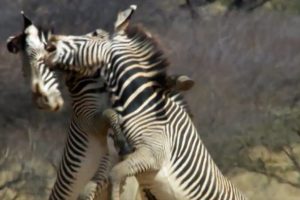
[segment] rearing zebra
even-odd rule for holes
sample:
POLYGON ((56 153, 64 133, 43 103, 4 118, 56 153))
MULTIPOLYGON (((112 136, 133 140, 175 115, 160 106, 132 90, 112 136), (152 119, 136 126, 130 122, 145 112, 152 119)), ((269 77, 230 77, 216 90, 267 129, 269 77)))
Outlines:
MULTIPOLYGON (((118 26, 116 33, 110 38, 100 39, 91 38, 84 36, 71 36, 55 35, 51 39, 53 47, 47 59, 48 64, 67 70, 75 71, 85 75, 93 74, 97 69, 101 69, 101 77, 104 79, 111 97, 112 106, 122 118, 122 129, 129 142, 134 146, 135 150, 122 161, 113 167, 110 174, 110 179, 113 184, 112 198, 119 200, 119 185, 125 177, 136 176, 142 187, 147 188, 159 199, 198 200, 233 200, 246 199, 222 174, 211 158, 185 109, 168 96, 164 87, 166 80, 166 72, 167 62, 163 53, 150 34, 139 28, 128 25, 130 21, 126 20, 118 26)), ((135 7, 131 7, 132 14, 135 7)))
MULTIPOLYGON (((101 147, 105 148, 106 137, 105 137, 107 128, 101 115, 102 111, 109 105, 104 100, 109 98, 104 94, 104 87, 101 86, 102 82, 97 75, 90 77, 81 77, 81 75, 76 73, 70 73, 65 77, 65 82, 68 87, 72 101, 73 115, 69 129, 68 138, 59 171, 58 178, 51 193, 50 199, 76 199, 79 193, 95 171, 96 167, 98 166, 98 171, 95 180, 98 185, 103 186, 106 182, 108 171, 111 165, 111 156, 106 155, 101 147), (99 167, 98 162, 101 155, 104 155, 100 161, 99 167), (94 118, 93 115, 100 115, 94 118), (97 140, 100 140, 101 146, 97 140)), ((56 78, 43 62, 41 58, 45 53, 47 39, 51 32, 43 31, 36 28, 24 15, 25 25, 23 33, 17 36, 12 37, 8 42, 8 51, 15 53, 21 52, 24 59, 30 63, 24 62, 23 69, 30 72, 37 71, 30 77, 32 83, 39 81, 42 88, 48 82, 58 83, 56 78)), ((185 76, 168 77, 168 89, 175 87, 179 90, 188 90, 193 84, 192 80, 185 76)), ((122 197, 129 200, 135 199, 136 193, 136 185, 133 179, 127 181, 122 197)), ((40 99, 52 98, 51 88, 47 91, 41 93, 33 87, 32 92, 38 98, 34 100, 41 103, 40 99)), ((97 29, 96 31, 86 35, 90 37, 95 36, 99 38, 108 37, 106 32, 97 29)), ((39 107, 46 110, 51 102, 45 102, 39 107)), ((94 195, 93 190, 87 199, 92 199, 94 195)), ((102 195, 101 199, 106 198, 102 195)))
POLYGON ((7 48, 11 53, 15 53, 21 52, 22 64, 23 64, 22 68, 25 78, 30 81, 30 83, 34 101, 40 109, 51 111, 57 111, 61 109, 64 103, 60 90, 58 88, 59 85, 56 79, 55 73, 49 70, 44 63, 43 59, 48 38, 50 36, 48 32, 43 32, 45 33, 39 35, 39 32, 36 27, 31 26, 31 21, 27 18, 24 17, 24 29, 22 33, 16 36, 10 37, 7 42, 7 48), (35 67, 31 67, 34 63, 35 67), (32 45, 36 48, 31 48, 32 45))
MULTIPOLYGON (((113 163, 117 161, 117 157, 108 154, 107 143, 107 132, 108 126, 102 113, 109 105, 108 98, 101 80, 95 75, 91 77, 83 77, 75 73, 71 73, 66 76, 65 81, 71 96, 73 113, 71 119, 65 148, 60 166, 58 172, 57 179, 51 192, 50 200, 75 200, 89 180, 95 175, 94 179, 95 185, 105 186, 109 170, 113 163)), ((63 100, 57 86, 58 82, 55 75, 45 64, 42 58, 46 53, 45 49, 50 32, 40 30, 27 18, 24 15, 24 29, 22 33, 9 39, 7 45, 8 50, 13 53, 21 53, 23 61, 23 68, 25 75, 31 79, 32 91, 35 101, 40 109, 55 111, 62 106, 63 100)), ((137 198, 137 184, 134 179, 129 179, 129 184, 126 184, 122 195, 125 199, 130 200, 137 198)), ((88 194, 90 200, 94 196, 95 188, 88 194)), ((93 185, 92 181, 89 185, 93 185)))

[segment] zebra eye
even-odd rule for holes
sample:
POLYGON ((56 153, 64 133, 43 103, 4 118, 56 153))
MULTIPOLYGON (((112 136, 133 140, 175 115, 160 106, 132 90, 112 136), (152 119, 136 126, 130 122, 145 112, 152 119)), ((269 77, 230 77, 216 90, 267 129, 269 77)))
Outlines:
POLYGON ((53 44, 48 44, 46 47, 46 49, 48 52, 52 52, 56 50, 56 46, 53 45, 53 44))
POLYGON ((97 36, 98 35, 97 31, 94 31, 92 34, 92 36, 97 36))

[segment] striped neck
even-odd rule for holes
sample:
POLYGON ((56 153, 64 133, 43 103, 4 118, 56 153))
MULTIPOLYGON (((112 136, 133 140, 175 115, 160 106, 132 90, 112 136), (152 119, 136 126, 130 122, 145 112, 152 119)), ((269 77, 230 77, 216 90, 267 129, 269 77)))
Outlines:
POLYGON ((68 88, 72 102, 72 106, 73 114, 78 117, 83 118, 87 118, 87 119, 92 117, 99 112, 103 113, 102 112, 108 105, 108 95, 106 92, 104 84, 99 74, 91 77, 82 77, 75 73, 67 74, 65 82, 68 88))
POLYGON ((167 61, 163 53, 159 48, 157 44, 152 37, 143 30, 138 27, 129 27, 124 32, 118 33, 112 37, 111 42, 109 58, 106 65, 101 69, 101 74, 107 84, 107 88, 111 95, 111 101, 113 106, 122 116, 139 114, 143 111, 157 115, 165 105, 165 85, 167 61))
POLYGON ((88 35, 78 36, 53 35, 50 40, 51 44, 55 44, 55 51, 49 53, 47 61, 51 65, 55 65, 60 68, 64 70, 69 70, 78 73, 83 76, 90 76, 94 74, 97 70, 102 68, 109 59, 111 42, 108 38, 97 37, 93 37, 88 35))

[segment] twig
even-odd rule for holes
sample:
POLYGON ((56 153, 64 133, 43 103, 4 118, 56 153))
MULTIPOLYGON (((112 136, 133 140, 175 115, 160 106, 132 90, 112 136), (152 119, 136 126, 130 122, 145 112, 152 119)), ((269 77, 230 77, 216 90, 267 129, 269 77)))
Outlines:
POLYGON ((300 188, 300 184, 299 183, 295 183, 281 177, 274 173, 269 172, 257 169, 244 167, 246 170, 261 174, 262 174, 275 179, 279 182, 281 183, 288 184, 294 187, 300 188))
POLYGON ((293 130, 300 138, 300 129, 298 128, 293 128, 293 130))
POLYGON ((259 2, 258 2, 255 4, 245 9, 245 10, 250 12, 256 9, 257 8, 262 6, 266 3, 272 0, 263 0, 259 2))
POLYGON ((290 150, 288 150, 285 148, 283 148, 283 151, 292 162, 297 170, 300 172, 300 164, 296 158, 296 156, 294 152, 292 147, 289 145, 286 147, 290 150))
POLYGON ((259 7, 263 6, 266 3, 272 0, 266 0, 256 1, 253 3, 247 6, 244 0, 233 0, 229 5, 227 11, 228 14, 231 11, 235 9, 240 10, 244 10, 250 12, 254 10, 259 7))
MULTIPOLYGON (((272 172, 267 169, 263 160, 259 160, 261 165, 261 167, 248 165, 244 164, 240 164, 239 167, 246 169, 248 171, 249 171, 261 174, 275 179, 276 180, 281 183, 288 184, 294 187, 300 188, 300 183, 296 183, 282 177, 273 172, 272 172)), ((292 147, 289 146, 290 150, 292 153, 288 152, 287 150, 283 148, 283 150, 291 160, 294 164, 297 169, 300 170, 300 166, 293 153, 292 148, 292 147)), ((252 160, 249 155, 247 155, 247 159, 250 161, 252 161, 252 160)))
POLYGON ((17 177, 12 180, 11 180, 7 182, 2 185, 0 185, 0 190, 3 190, 5 188, 10 187, 15 184, 21 181, 22 179, 22 177, 21 172, 17 177))
POLYGON ((6 148, 4 153, 0 160, 0 166, 4 164, 4 163, 7 159, 9 154, 9 148, 6 148))
POLYGON ((58 171, 58 167, 57 166, 54 162, 53 160, 49 159, 48 160, 48 161, 53 168, 56 172, 58 171))
POLYGON ((190 11, 192 19, 200 18, 199 17, 199 16, 197 12, 194 8, 194 7, 191 2, 190 0, 185 0, 185 4, 181 5, 180 6, 180 7, 185 8, 186 8, 190 11))
MULTIPOLYGON (((294 187, 300 188, 300 183, 296 183, 288 180, 267 169, 267 168, 264 161, 260 159, 258 160, 257 164, 253 165, 253 158, 252 160, 249 154, 245 154, 246 158, 249 162, 249 164, 242 162, 239 163, 239 167, 251 172, 253 172, 268 176, 269 177, 273 178, 279 182, 281 183, 288 184, 294 187)), ((288 146, 289 149, 290 147, 290 152, 287 150, 283 148, 283 150, 291 160, 295 166, 299 171, 300 173, 300 167, 299 163, 295 157, 293 150, 291 146, 288 146)), ((247 149, 248 149, 247 145, 241 144, 247 149)))
POLYGON ((21 196, 18 194, 16 194, 12 200, 15 200, 19 198, 21 196))
POLYGON ((34 141, 33 140, 31 128, 28 128, 27 133, 28 137, 29 147, 31 151, 34 151, 35 147, 34 141))

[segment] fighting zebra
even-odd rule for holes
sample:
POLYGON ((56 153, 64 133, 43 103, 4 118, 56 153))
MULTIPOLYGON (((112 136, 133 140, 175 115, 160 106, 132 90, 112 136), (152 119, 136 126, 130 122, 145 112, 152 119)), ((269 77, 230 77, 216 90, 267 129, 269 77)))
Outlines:
MULTIPOLYGON (((103 86, 103 82, 97 77, 89 77, 81 78, 75 74, 69 74, 64 78, 72 100, 72 115, 65 148, 60 166, 58 172, 57 179, 51 192, 50 199, 54 199, 61 200, 66 199, 70 200, 77 199, 80 193, 89 180, 94 176, 93 182, 89 182, 88 192, 89 199, 92 199, 97 185, 105 186, 107 182, 107 177, 109 170, 114 162, 117 162, 117 157, 108 154, 106 135, 109 127, 101 113, 110 105, 107 103, 108 98, 103 86)), ((42 58, 46 52, 45 50, 48 38, 51 33, 47 31, 41 31, 27 18, 23 14, 24 18, 24 29, 22 33, 16 36, 9 38, 7 45, 8 50, 13 53, 21 52, 23 67, 26 79, 30 78, 33 97, 39 108, 44 110, 57 111, 63 106, 63 99, 58 88, 58 82, 54 73, 44 63, 42 58)), ((138 185, 134 179, 129 179, 122 195, 126 200, 139 199, 137 191, 138 185)), ((105 198, 105 190, 102 195, 101 199, 105 198)))
POLYGON ((8 51, 15 54, 22 51, 21 56, 23 67, 22 66, 23 73, 27 81, 30 81, 33 96, 33 100, 39 108, 49 111, 58 111, 63 107, 64 101, 60 91, 58 81, 57 83, 55 75, 49 68, 45 66, 43 59, 46 43, 49 36, 49 32, 45 32, 37 38, 38 31, 31 35, 30 32, 34 28, 26 28, 30 22, 24 18, 24 29, 22 33, 16 36, 9 37, 7 43, 7 47, 8 51), (27 67, 34 63, 37 67, 27 67), (28 46, 32 46, 36 48, 28 48, 28 46), (28 80, 30 76, 31 80, 28 80))
MULTIPOLYGON (((109 104, 104 100, 108 99, 107 95, 103 94, 104 90, 103 83, 97 75, 83 78, 75 73, 66 74, 65 82, 71 95, 73 112, 71 123, 69 129, 68 138, 58 174, 58 178, 51 193, 50 199, 76 199, 84 186, 94 173, 97 168, 99 168, 94 180, 98 185, 105 187, 108 171, 113 163, 117 160, 106 153, 106 140, 107 124, 105 120, 116 123, 106 116, 102 117, 102 112, 109 104), (98 166, 98 161, 101 156, 100 164, 98 166)), ((53 93, 51 87, 47 90, 35 90, 36 87, 34 82, 38 81, 40 87, 44 88, 50 81, 57 91, 57 81, 52 71, 49 70, 41 58, 45 52, 48 37, 51 33, 46 31, 42 31, 36 28, 29 19, 24 16, 25 27, 23 33, 17 36, 10 38, 7 45, 9 51, 15 53, 21 52, 23 59, 23 70, 31 72, 32 90, 39 108, 44 109, 48 108, 52 101, 45 101, 43 99, 52 98, 53 93)), ((177 76, 168 78, 169 83, 168 88, 174 87, 180 90, 188 90, 193 84, 192 80, 185 76, 177 76)), ((129 179, 122 194, 123 199, 131 200, 138 198, 136 191, 137 187, 134 179, 129 179)), ((99 38, 108 37, 105 31, 98 30, 86 36, 96 36, 99 38)), ((92 199, 94 195, 94 190, 89 193, 88 199, 92 199)), ((100 199, 105 198, 105 192, 100 199)), ((90 182, 93 189, 94 183, 90 182)), ((51 107, 56 108, 56 106, 51 107)))
MULTIPOLYGON (((142 29, 130 25, 127 19, 124 23, 118 24, 119 27, 111 38, 98 39, 81 36, 53 35, 50 39, 52 48, 45 61, 53 67, 65 70, 75 71, 86 76, 93 74, 99 69, 107 87, 113 108, 122 119, 121 125, 122 131, 135 150, 123 160, 113 167, 110 173, 110 180, 113 184, 112 191, 112 199, 119 200, 119 185, 125 177, 136 176, 141 186, 148 189, 159 199, 198 200, 241 200, 246 198, 221 172, 216 165, 202 142, 196 129, 185 109, 168 96, 164 87, 166 80, 166 69, 168 63, 162 51, 150 34, 142 29)), ((128 11, 132 14, 136 7, 132 6, 128 11)))

